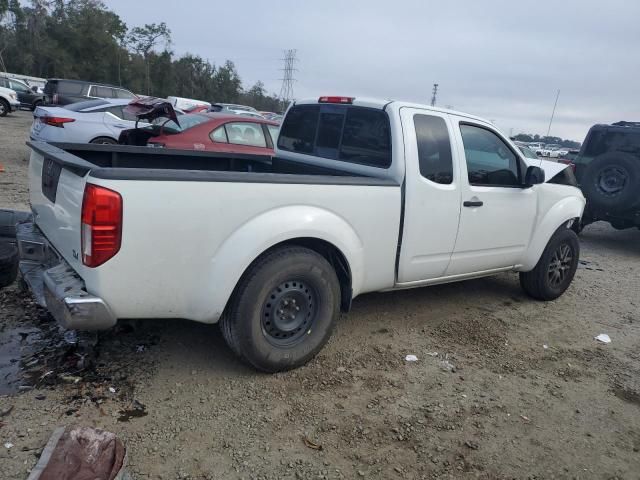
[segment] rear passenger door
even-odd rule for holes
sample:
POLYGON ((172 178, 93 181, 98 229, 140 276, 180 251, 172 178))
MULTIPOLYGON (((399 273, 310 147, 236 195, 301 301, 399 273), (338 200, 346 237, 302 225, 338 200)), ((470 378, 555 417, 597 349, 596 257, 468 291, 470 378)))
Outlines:
POLYGON ((434 111, 411 108, 401 108, 401 118, 404 135, 406 165, 405 190, 405 208, 398 276, 398 283, 417 282, 443 276, 449 264, 455 243, 460 213, 461 185, 461 174, 457 165, 454 161, 454 153, 451 142, 452 130, 448 116, 434 111))

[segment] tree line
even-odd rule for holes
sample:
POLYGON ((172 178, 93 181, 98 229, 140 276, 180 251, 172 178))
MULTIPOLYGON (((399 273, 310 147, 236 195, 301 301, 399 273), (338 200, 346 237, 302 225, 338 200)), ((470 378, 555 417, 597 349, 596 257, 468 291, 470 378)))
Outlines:
POLYGON ((575 141, 552 136, 541 136, 537 134, 533 135, 531 134, 521 133, 512 137, 513 140, 525 142, 540 142, 546 144, 556 144, 566 148, 580 149, 581 143, 575 141))
POLYGON ((212 102, 239 103, 253 106, 259 110, 278 111, 283 107, 276 95, 269 95, 260 81, 248 88, 244 88, 240 77, 232 61, 227 60, 218 66, 197 55, 188 54, 178 57, 171 50, 171 31, 165 23, 130 27, 100 0, 30 0, 26 2, 18 0, 0 0, 0 71, 46 78, 70 78, 119 85, 139 94, 163 97, 171 95, 199 99, 212 102))

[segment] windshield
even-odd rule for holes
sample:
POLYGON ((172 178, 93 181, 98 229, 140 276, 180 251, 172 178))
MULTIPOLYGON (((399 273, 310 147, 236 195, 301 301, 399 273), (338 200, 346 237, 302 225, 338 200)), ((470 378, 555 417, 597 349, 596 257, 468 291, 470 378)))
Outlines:
POLYGON ((180 116, 179 121, 180 125, 177 125, 174 121, 169 119, 166 117, 159 117, 153 120, 151 127, 155 130, 159 129, 161 126, 165 133, 180 133, 210 120, 210 118, 206 116, 197 114, 185 114, 180 116))

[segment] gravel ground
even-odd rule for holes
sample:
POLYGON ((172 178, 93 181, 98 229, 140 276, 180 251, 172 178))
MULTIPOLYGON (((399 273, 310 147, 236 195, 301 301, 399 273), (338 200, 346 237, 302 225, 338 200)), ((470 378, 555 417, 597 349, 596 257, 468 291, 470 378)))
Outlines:
MULTIPOLYGON (((587 227, 582 236, 582 262, 573 285, 565 295, 551 304, 532 301, 521 292, 516 275, 507 274, 487 279, 394 293, 364 295, 355 301, 352 313, 344 315, 332 339, 316 359, 300 370, 274 375, 258 374, 237 361, 224 343, 216 326, 177 321, 152 320, 125 325, 101 334, 91 356, 94 367, 77 374, 83 378, 76 383, 17 380, 37 388, 0 397, 0 457, 0 479, 25 479, 55 426, 72 424, 94 426, 116 432, 128 446, 129 470, 137 479, 342 479, 513 478, 640 479, 640 230, 616 231, 601 223, 587 227), (593 339, 600 333, 609 334, 613 342, 604 346, 593 339), (406 363, 405 355, 416 354, 418 362, 406 363)), ((0 358, 15 358, 26 376, 24 361, 41 342, 58 335, 45 314, 15 287, 0 292, 0 358)), ((0 208, 25 208, 27 200, 27 134, 31 116, 22 112, 0 119, 0 160, 6 171, 0 174, 0 208)), ((48 350, 50 356, 64 348, 62 341, 48 350)))

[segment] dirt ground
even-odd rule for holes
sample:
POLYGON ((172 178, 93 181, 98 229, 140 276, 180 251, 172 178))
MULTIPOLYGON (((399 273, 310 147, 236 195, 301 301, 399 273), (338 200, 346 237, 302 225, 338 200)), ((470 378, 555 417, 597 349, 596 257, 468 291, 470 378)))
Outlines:
MULTIPOLYGON (((45 314, 15 287, 0 291, 0 358, 8 372, 4 387, 9 394, 0 397, 0 479, 25 479, 55 427, 62 425, 89 425, 115 432, 127 445, 129 470, 135 479, 428 479, 432 478, 533 479, 640 479, 640 230, 616 231, 601 223, 587 227, 582 236, 582 261, 574 283, 565 295, 551 304, 532 301, 521 292, 516 274, 507 274, 481 280, 394 293, 365 295, 355 300, 352 313, 343 316, 332 339, 315 360, 296 371, 273 375, 260 374, 239 363, 224 343, 217 327, 187 322, 156 320, 127 324, 101 334, 91 357, 94 367, 76 374, 83 378, 48 382, 49 377, 26 377, 29 369, 40 372, 37 361, 24 362, 45 337, 58 335, 45 314), (612 343, 605 345, 593 340, 599 333, 609 333, 612 343), (417 355, 417 362, 405 362, 407 353, 417 355)), ((0 160, 6 171, 0 174, 0 208, 26 208, 27 196, 27 139, 30 116, 23 112, 0 119, 0 160)), ((61 342, 47 349, 50 356, 70 347, 61 342)), ((73 351, 76 358, 86 359, 80 351, 73 351)))

